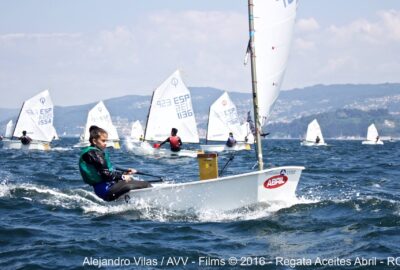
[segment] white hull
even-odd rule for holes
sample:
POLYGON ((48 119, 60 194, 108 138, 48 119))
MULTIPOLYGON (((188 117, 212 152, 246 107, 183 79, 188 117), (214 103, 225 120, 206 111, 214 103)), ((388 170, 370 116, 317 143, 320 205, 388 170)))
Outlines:
POLYGON ((250 144, 240 143, 238 143, 232 147, 229 147, 224 144, 206 145, 200 145, 202 150, 206 152, 213 152, 232 151, 251 150, 251 148, 250 144))
MULTIPOLYGON (((108 141, 106 142, 107 146, 107 147, 111 147, 115 149, 120 149, 120 145, 119 141, 108 141)), ((78 148, 84 148, 90 146, 90 143, 87 141, 80 141, 80 142, 74 145, 73 147, 78 148)))
POLYGON ((374 141, 362 141, 362 144, 365 145, 383 145, 384 143, 380 140, 376 141, 378 142, 374 141))
POLYGON ((49 150, 51 149, 50 144, 49 142, 45 142, 33 141, 29 144, 28 145, 24 145, 18 140, 11 140, 5 139, 7 140, 3 140, 3 149, 11 149, 20 150, 18 149, 27 150, 43 150, 41 151, 49 150))
POLYGON ((318 143, 306 141, 302 141, 301 144, 303 146, 327 146, 327 144, 325 143, 318 143))
POLYGON ((164 149, 160 148, 162 149, 155 149, 154 154, 161 157, 187 157, 196 158, 199 152, 194 150, 190 150, 182 149, 178 152, 174 152, 168 149, 164 149))
MULTIPOLYGON (((269 203, 290 200, 296 197, 295 193, 303 167, 280 167, 238 175, 209 180, 198 181, 186 183, 158 185, 149 189, 135 190, 129 192, 130 202, 146 206, 167 209, 177 211, 193 210, 198 211, 228 211, 260 203, 269 203)), ((116 203, 120 203, 124 201, 123 195, 116 203)))
POLYGON ((178 152, 174 152, 168 149, 162 148, 155 148, 147 142, 138 142, 126 141, 126 145, 127 149, 138 155, 147 155, 161 157, 190 157, 195 158, 197 157, 198 151, 192 150, 188 150, 182 149, 178 152))

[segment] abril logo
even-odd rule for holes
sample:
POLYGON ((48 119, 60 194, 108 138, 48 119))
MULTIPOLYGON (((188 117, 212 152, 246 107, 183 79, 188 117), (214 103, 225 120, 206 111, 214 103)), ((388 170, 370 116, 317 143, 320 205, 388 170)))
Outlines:
POLYGON ((288 181, 288 177, 285 175, 276 175, 267 179, 264 183, 264 187, 268 189, 271 189, 278 188, 284 185, 288 181))

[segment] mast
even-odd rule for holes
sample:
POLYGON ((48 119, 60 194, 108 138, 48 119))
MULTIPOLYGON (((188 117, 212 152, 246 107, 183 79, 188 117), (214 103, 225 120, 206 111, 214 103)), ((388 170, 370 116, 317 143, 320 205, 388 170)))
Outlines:
POLYGON ((210 119, 211 105, 210 105, 209 109, 208 120, 206 134, 206 144, 208 144, 208 132, 210 119))
POLYGON ((143 138, 143 142, 146 141, 146 136, 147 128, 149 120, 149 117, 151 112, 152 104, 155 92, 155 90, 154 90, 152 95, 150 104, 148 114, 147 113, 146 126, 144 132, 143 138))
POLYGON ((251 66, 252 86, 253 100, 254 118, 256 134, 255 135, 255 140, 256 150, 258 165, 258 170, 263 170, 263 163, 262 148, 260 132, 261 128, 259 118, 259 109, 258 102, 257 85, 256 62, 256 56, 254 42, 254 24, 253 9, 254 3, 253 5, 253 0, 248 0, 249 25, 250 45, 251 66))
POLYGON ((15 137, 19 137, 14 135, 16 134, 14 134, 18 123, 20 117, 23 109, 24 107, 25 101, 24 101, 20 110, 15 124, 13 130, 10 140, 11 139, 15 137))

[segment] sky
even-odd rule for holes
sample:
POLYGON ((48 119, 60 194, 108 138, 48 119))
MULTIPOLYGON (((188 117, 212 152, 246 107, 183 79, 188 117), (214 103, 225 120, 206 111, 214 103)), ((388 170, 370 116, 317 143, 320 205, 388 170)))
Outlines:
MULTIPOLYGON (((155 88, 174 71, 179 68, 187 86, 209 86, 229 91, 250 92, 251 87, 249 66, 244 66, 243 61, 248 40, 247 0, 84 0, 0 0, 0 108, 19 108, 24 100, 45 89, 50 89, 54 104, 63 106, 83 104, 113 97, 135 94, 150 95, 155 88)), ((300 0, 291 52, 282 90, 298 88, 319 84, 368 83, 400 82, 400 0, 300 0)))

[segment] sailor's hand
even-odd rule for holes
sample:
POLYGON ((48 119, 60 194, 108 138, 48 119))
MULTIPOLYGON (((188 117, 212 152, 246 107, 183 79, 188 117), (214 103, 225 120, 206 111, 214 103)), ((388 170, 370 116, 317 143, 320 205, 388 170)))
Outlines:
POLYGON ((121 177, 123 181, 124 181, 128 182, 132 179, 130 175, 124 174, 125 175, 121 175, 123 176, 121 177))
POLYGON ((125 175, 126 174, 134 174, 138 171, 137 170, 130 168, 126 171, 125 175))

